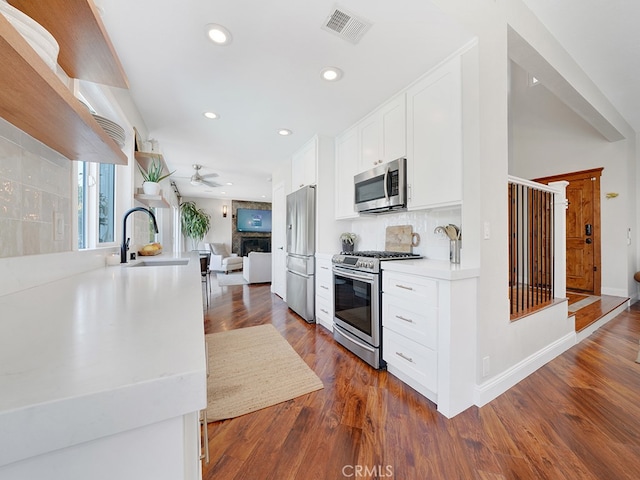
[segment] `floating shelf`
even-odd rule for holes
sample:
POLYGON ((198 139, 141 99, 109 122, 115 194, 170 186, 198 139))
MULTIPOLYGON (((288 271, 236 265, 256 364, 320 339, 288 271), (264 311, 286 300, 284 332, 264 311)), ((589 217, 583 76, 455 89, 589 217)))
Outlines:
POLYGON ((166 199, 161 195, 148 195, 140 193, 135 193, 134 197, 137 201, 149 207, 160 208, 168 208, 171 206, 166 199))
POLYGON ((44 1, 22 0, 9 0, 10 4, 23 12, 41 25, 53 35, 60 47, 58 62, 62 69, 71 77, 121 88, 128 88, 128 81, 126 75, 95 6, 91 0, 48 0, 44 1))
POLYGON ((85 107, 79 102, 62 82, 7 20, 0 14, 0 63, 2 67, 0 78, 0 116, 25 132, 71 160, 76 160, 127 165, 128 158, 100 126, 85 107))
POLYGON ((168 167, 166 163, 162 154, 153 152, 147 152, 135 151, 135 159, 140 166, 146 171, 147 171, 150 165, 154 161, 160 161, 165 171, 169 173, 168 167))

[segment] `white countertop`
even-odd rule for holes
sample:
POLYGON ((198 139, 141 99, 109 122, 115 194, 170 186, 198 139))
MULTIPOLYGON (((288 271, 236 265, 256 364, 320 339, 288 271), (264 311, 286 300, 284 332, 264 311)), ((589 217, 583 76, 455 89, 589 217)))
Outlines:
MULTIPOLYGON (((39 454, 197 411, 206 406, 206 366, 200 269, 196 253, 187 265, 138 267, 126 266, 104 267, 0 297, 0 466, 39 454)), ((167 260, 171 255, 143 258, 148 261, 167 260)))
POLYGON ((480 269, 476 267, 472 267, 459 264, 453 264, 448 261, 425 259, 400 260, 386 261, 380 263, 383 271, 392 271, 412 274, 430 277, 445 280, 460 280, 479 276, 480 269))

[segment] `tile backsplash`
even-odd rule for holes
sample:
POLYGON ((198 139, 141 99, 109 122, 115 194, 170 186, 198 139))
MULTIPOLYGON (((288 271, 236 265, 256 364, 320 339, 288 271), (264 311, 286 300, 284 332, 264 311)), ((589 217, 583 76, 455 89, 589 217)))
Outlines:
POLYGON ((67 159, 0 118, 0 258, 39 254, 72 251, 71 217, 72 213, 72 163, 67 159))
MULTIPOLYGON (((443 234, 433 232, 437 226, 450 224, 461 225, 461 207, 452 207, 426 211, 405 212, 372 216, 364 216, 352 222, 352 231, 357 234, 356 249, 361 250, 385 250, 385 232, 387 226, 412 225, 414 231, 420 235, 420 244, 413 248, 413 252, 431 259, 442 260, 449 260, 449 239, 443 234)), ((464 238, 462 243, 464 247, 464 238)))

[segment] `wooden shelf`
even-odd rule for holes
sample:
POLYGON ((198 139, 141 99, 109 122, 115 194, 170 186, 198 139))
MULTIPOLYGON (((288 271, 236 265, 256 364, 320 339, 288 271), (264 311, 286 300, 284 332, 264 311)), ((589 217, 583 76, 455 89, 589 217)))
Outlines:
POLYGON ((3 67, 0 77, 0 116, 25 132, 71 160, 76 160, 127 165, 128 159, 119 147, 100 126, 85 107, 78 101, 57 76, 44 62, 5 18, 0 14, 0 63, 3 67))
POLYGON ((137 201, 149 207, 162 208, 168 208, 171 206, 166 199, 161 195, 148 195, 137 193, 133 195, 137 201))
POLYGON ((53 35, 60 47, 58 62, 67 75, 71 77, 122 88, 128 88, 128 81, 126 75, 94 4, 91 0, 48 0, 44 1, 22 0, 9 0, 10 4, 23 12, 41 25, 53 35))
POLYGON ((167 165, 162 154, 153 152, 147 152, 135 151, 135 159, 140 166, 146 171, 148 171, 150 164, 154 161, 160 161, 163 167, 164 171, 169 172, 168 166, 167 165))

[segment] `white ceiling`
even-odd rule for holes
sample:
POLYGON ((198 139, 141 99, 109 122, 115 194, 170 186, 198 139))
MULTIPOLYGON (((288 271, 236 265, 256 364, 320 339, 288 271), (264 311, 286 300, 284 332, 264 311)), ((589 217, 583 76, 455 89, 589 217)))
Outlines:
POLYGON ((640 131, 640 29, 637 24, 640 19, 640 2, 631 0, 522 0, 563 46, 627 121, 635 131, 640 131))
POLYGON ((129 78, 131 95, 145 122, 151 137, 158 140, 169 167, 178 171, 173 176, 182 195, 265 201, 271 201, 271 173, 316 133, 333 136, 346 128, 471 39, 471 35, 425 0, 343 0, 337 4, 332 0, 188 0, 180 2, 165 0, 97 0, 107 30, 129 78), (354 45, 320 28, 336 5, 366 18, 374 24, 358 44, 354 45), (234 185, 215 188, 190 186, 188 179, 194 163, 203 164, 202 174, 217 172, 219 183, 230 182, 234 185), (204 28, 207 23, 220 23, 232 31, 233 43, 225 47, 216 46, 206 38, 204 28), (340 67, 346 73, 340 82, 328 83, 320 79, 320 70, 328 65, 340 67), (295 133, 288 138, 276 135, 279 128, 289 128, 295 133), (221 116, 216 120, 207 120, 202 113, 212 110, 221 116))

